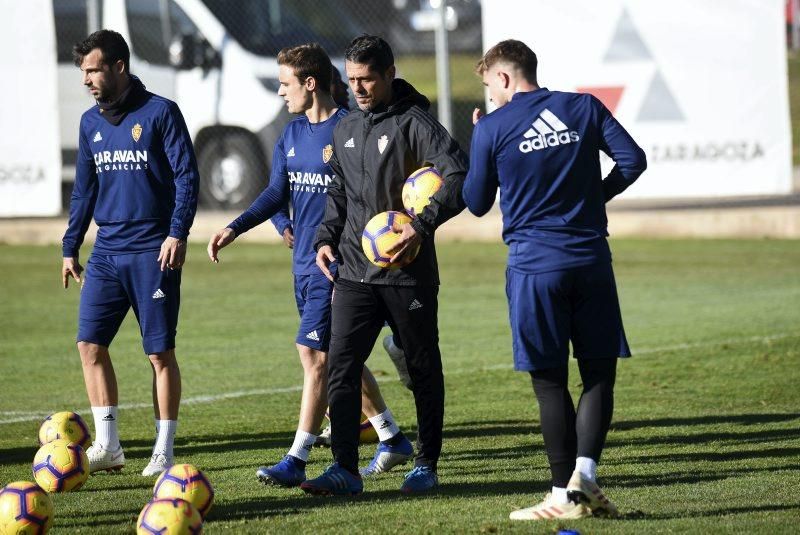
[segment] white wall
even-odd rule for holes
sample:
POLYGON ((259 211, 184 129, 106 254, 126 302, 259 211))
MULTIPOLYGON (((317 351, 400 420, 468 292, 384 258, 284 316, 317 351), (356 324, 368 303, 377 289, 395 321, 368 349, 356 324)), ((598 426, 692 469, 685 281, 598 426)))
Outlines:
POLYGON ((58 137, 58 115, 55 40, 51 0, 28 0, 21 2, 10 0, 0 0, 2 19, 0 23, 0 50, 6 51, 0 57, 0 70, 3 74, 3 82, 0 86, 0 217, 38 215, 36 216, 57 215, 61 210, 61 156, 58 137))
MULTIPOLYGON (((484 6, 484 50, 504 39, 513 38, 526 42, 539 57, 539 84, 553 90, 591 92, 601 98, 647 153, 649 166, 642 178, 622 195, 628 198, 712 197, 787 193, 791 191, 791 140, 783 0, 674 0, 658 2, 651 0, 493 0, 484 6)), ((610 169, 610 161, 605 161, 603 169, 610 169)))

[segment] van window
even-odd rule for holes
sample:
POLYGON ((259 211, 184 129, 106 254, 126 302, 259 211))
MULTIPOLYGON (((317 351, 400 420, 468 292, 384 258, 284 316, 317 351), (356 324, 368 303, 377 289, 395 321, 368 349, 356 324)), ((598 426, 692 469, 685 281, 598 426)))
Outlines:
POLYGON ((171 42, 177 37, 183 35, 195 35, 201 39, 199 30, 180 7, 172 0, 127 0, 126 4, 132 51, 137 57, 152 64, 163 65, 168 65, 168 49, 171 42))
POLYGON ((170 20, 170 26, 172 35, 168 44, 171 43, 175 36, 185 36, 192 35, 196 37, 198 42, 204 38, 194 23, 183 10, 174 1, 170 0, 169 2, 170 20))
POLYGON ((72 46, 88 37, 88 16, 86 0, 53 0, 53 10, 55 22, 57 57, 58 63, 72 63, 72 46))
POLYGON ((275 56, 284 47, 315 41, 324 47, 332 57, 340 56, 353 37, 363 33, 335 1, 303 0, 239 0, 235 2, 227 0, 202 0, 239 44, 252 53, 267 56, 275 56))

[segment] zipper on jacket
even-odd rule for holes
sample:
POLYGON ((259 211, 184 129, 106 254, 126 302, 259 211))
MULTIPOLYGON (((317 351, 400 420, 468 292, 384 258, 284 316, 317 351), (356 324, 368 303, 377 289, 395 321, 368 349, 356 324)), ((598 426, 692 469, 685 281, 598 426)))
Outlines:
MULTIPOLYGON (((366 211, 366 204, 364 201, 364 193, 366 182, 366 161, 367 139, 370 132, 373 126, 373 115, 370 111, 368 115, 364 130, 364 136, 362 144, 361 164, 362 170, 362 182, 360 190, 360 197, 359 199, 362 206, 362 211, 365 215, 364 225, 372 217, 366 211)), ((365 281, 369 267, 369 262, 366 262, 361 282, 365 281)))
POLYGON ((366 148, 367 138, 373 126, 373 117, 372 113, 369 113, 365 126, 363 135, 364 135, 362 146, 361 162, 362 174, 362 183, 360 191, 360 200, 363 206, 365 204, 363 198, 366 181, 364 179, 366 176, 366 148))

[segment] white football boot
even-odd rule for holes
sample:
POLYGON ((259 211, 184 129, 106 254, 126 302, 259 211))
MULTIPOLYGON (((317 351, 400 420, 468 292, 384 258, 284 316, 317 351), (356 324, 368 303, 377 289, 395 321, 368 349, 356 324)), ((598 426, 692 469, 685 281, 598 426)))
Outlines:
POLYGON ((509 516, 510 520, 540 520, 563 519, 575 519, 593 516, 589 507, 582 503, 577 503, 570 502, 566 504, 557 503, 553 503, 549 492, 543 501, 531 507, 511 512, 509 516))
POLYGON ((174 464, 172 457, 168 457, 162 453, 153 453, 149 462, 142 472, 142 476, 158 476, 165 470, 169 468, 174 464))
POLYGON ((94 473, 100 471, 108 471, 106 472, 119 471, 124 467, 125 461, 124 453, 121 445, 115 450, 109 450, 94 442, 86 451, 87 456, 89 460, 89 472, 94 473))
POLYGON ((594 514, 614 518, 619 516, 618 510, 614 503, 606 497, 598 485, 593 481, 586 478, 577 470, 575 470, 567 486, 567 496, 571 501, 584 503, 591 509, 594 514))

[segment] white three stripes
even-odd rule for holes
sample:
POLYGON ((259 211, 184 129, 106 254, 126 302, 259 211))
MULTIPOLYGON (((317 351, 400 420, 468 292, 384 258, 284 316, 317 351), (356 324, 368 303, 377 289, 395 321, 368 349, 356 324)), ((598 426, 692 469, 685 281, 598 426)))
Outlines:
POLYGON ((549 109, 545 109, 540 113, 540 117, 535 120, 532 124, 532 128, 525 132, 524 137, 530 138, 540 134, 544 135, 560 131, 568 130, 568 127, 554 114, 549 109))

